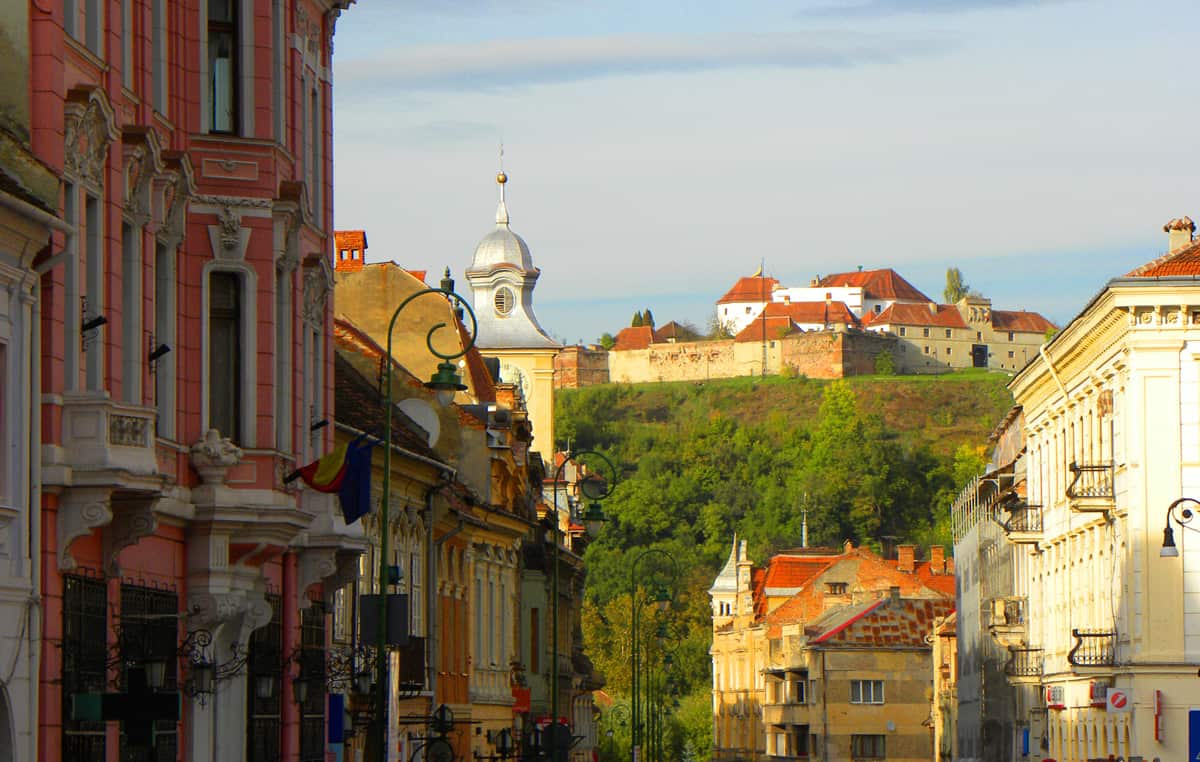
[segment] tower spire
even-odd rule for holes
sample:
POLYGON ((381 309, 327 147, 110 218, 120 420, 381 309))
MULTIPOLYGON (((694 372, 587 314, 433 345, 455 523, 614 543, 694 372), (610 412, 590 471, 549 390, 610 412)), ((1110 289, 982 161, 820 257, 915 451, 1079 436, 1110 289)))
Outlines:
POLYGON ((507 182, 507 176, 504 171, 503 166, 503 145, 501 142, 500 149, 500 169, 496 177, 496 181, 499 186, 500 197, 496 217, 497 225, 508 227, 509 222, 509 217, 506 205, 505 194, 505 186, 507 182))

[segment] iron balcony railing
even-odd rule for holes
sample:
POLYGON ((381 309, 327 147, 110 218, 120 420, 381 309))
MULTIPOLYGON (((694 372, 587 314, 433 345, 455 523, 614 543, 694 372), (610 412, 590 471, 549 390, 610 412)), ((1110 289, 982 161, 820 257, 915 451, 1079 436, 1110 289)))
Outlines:
POLYGON ((1019 533, 1026 534, 1042 533, 1043 529, 1043 514, 1041 505, 1021 503, 1008 508, 1010 518, 1003 524, 1005 531, 1009 534, 1019 533))
POLYGON ((1100 499, 1112 499, 1114 495, 1114 482, 1113 478, 1114 468, 1112 463, 1080 464, 1073 462, 1069 464, 1069 469, 1074 476, 1066 491, 1067 497, 1073 499, 1085 498, 1100 499))
POLYGON ((1072 635, 1076 640, 1076 644, 1068 654, 1068 662, 1075 666, 1093 667, 1102 666, 1112 666, 1115 662, 1116 632, 1101 630, 1079 629, 1072 629, 1072 635))
POLYGON ((1043 650, 1039 648, 1009 648, 1009 658, 1004 667, 1005 674, 1009 677, 1040 677, 1043 672, 1043 650))

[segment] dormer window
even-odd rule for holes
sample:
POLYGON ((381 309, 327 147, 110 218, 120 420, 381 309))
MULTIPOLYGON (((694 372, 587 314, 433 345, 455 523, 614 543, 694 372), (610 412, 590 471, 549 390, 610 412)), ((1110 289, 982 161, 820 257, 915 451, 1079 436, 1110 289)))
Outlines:
POLYGON ((514 305, 514 296, 512 290, 506 287, 501 287, 494 292, 494 307, 497 314, 502 316, 506 316, 511 313, 514 305))

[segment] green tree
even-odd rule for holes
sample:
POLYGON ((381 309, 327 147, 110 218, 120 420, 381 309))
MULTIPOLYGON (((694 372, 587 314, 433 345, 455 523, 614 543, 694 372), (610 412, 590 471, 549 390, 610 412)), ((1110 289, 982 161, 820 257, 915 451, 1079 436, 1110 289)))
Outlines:
POLYGON ((655 320, 653 315, 650 309, 646 308, 643 313, 643 324, 655 328, 655 320))
POLYGON ((598 338, 598 344, 607 350, 611 350, 615 345, 616 341, 614 336, 611 333, 605 332, 598 338))
POLYGON ((963 278, 961 270, 956 267, 947 268, 946 275, 946 285, 943 294, 946 303, 951 304, 955 304, 970 293, 970 288, 963 278))
POLYGON ((645 320, 642 311, 637 311, 634 315, 631 322, 631 327, 640 327, 645 324, 645 320))
POLYGON ((874 362, 875 372, 878 375, 895 375, 895 363, 893 355, 888 351, 883 351, 877 355, 874 362))

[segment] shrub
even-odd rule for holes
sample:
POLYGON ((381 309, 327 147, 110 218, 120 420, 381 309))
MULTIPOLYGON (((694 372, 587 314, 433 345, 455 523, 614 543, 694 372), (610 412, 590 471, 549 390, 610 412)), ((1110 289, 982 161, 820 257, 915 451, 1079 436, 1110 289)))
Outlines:
POLYGON ((878 375, 895 375, 895 361, 890 351, 882 351, 875 358, 875 373, 878 375))

